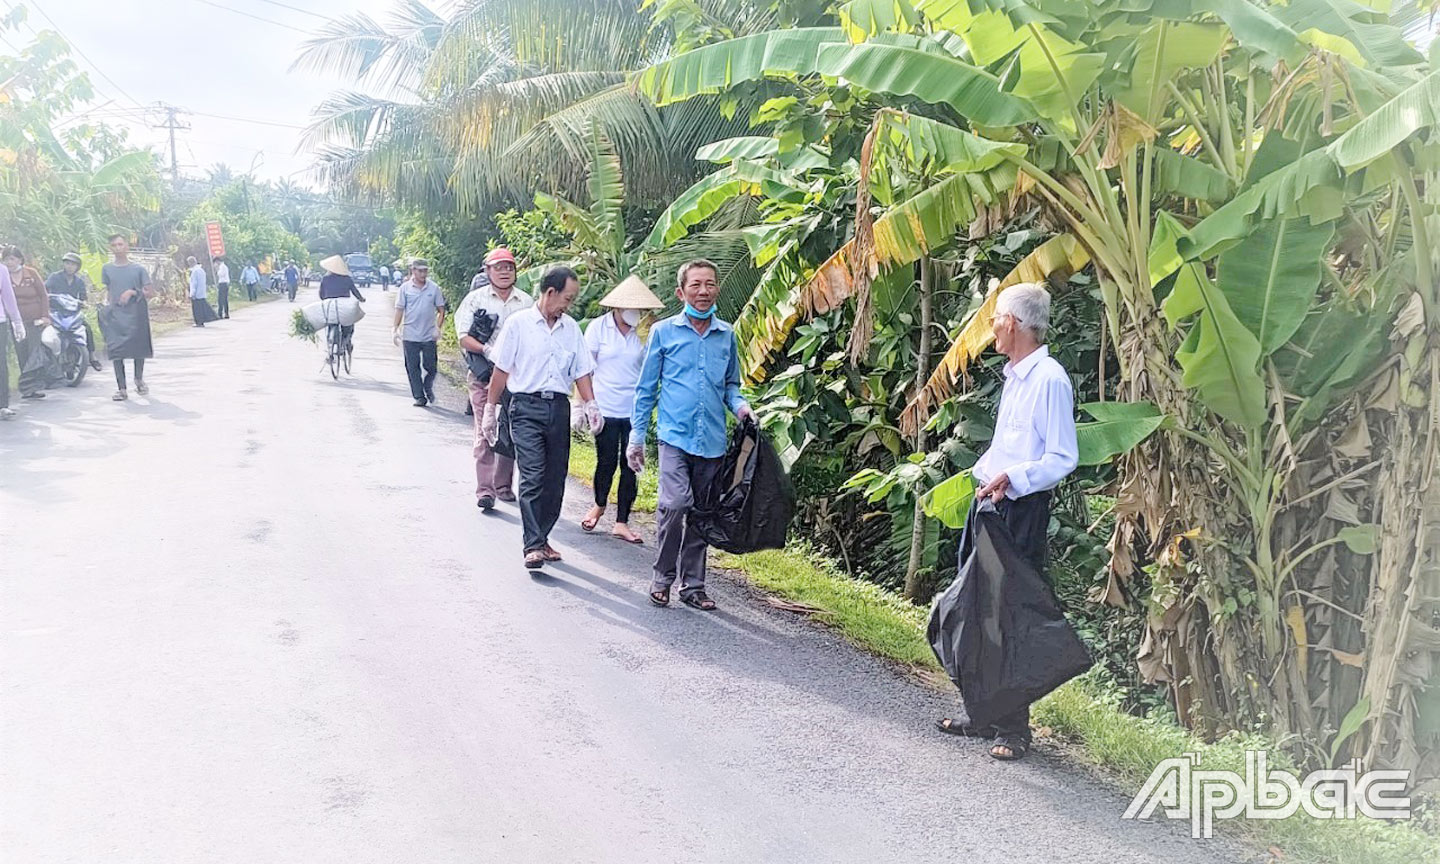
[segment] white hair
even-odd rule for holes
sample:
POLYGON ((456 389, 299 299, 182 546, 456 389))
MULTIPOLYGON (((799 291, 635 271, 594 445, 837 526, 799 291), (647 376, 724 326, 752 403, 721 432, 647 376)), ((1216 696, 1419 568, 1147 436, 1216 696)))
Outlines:
POLYGON ((1050 293, 1040 283, 1020 283, 1005 289, 997 298, 996 315, 1008 314, 1014 317, 1019 326, 1031 332, 1037 341, 1043 342, 1048 331, 1051 301, 1050 293))

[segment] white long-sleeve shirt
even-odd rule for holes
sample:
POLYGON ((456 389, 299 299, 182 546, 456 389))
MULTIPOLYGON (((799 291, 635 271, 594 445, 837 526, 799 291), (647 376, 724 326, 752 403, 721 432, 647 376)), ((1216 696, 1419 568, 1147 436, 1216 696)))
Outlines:
POLYGON ((189 276, 189 295, 191 299, 205 299, 207 296, 207 278, 204 269, 201 265, 197 264, 191 268, 189 276))
POLYGON ((1003 472, 1011 482, 1006 496, 1012 499, 1053 488, 1077 467, 1078 457, 1074 412, 1073 387, 1065 370, 1049 354, 1048 347, 1042 346, 1017 363, 1007 363, 1004 369, 1005 380, 997 414, 996 428, 991 445, 971 470, 978 489, 1003 472))

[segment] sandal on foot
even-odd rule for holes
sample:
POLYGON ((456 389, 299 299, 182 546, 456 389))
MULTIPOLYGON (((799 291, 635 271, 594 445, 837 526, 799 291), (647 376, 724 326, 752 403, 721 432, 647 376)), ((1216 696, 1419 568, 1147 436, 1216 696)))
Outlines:
POLYGON ((533 570, 537 570, 542 568, 546 560, 544 555, 543 550, 533 550, 526 553, 524 559, 525 568, 533 570))
POLYGON ((996 734, 994 727, 978 727, 960 723, 950 718, 944 718, 935 722, 936 727, 942 732, 951 735, 964 737, 993 739, 996 734))
POLYGON ((650 602, 657 607, 667 607, 670 602, 670 588, 656 591, 650 591, 649 596, 650 602))
POLYGON ((715 611, 717 608, 716 604, 709 598, 703 590, 697 590, 681 597, 682 602, 691 607, 704 611, 715 611))
POLYGON ((996 737, 990 749, 989 754, 993 758, 1000 761, 1013 761, 1018 760, 1025 756, 1030 748, 1030 741, 1021 736, 1009 735, 1001 735, 996 737), (1007 753, 1000 752, 1003 750, 1010 751, 1007 753))
POLYGON ((618 531, 612 531, 612 536, 632 544, 641 545, 645 542, 643 538, 633 532, 628 532, 629 536, 618 531))

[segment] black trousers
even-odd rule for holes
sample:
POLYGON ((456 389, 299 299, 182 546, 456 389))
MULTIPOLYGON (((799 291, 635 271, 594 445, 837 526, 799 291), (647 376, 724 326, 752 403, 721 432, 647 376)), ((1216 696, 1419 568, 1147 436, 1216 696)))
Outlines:
POLYGON ((225 318, 229 318, 229 299, 230 287, 229 283, 220 283, 218 287, 218 316, 225 318))
MULTIPOLYGON (((1037 572, 1048 579, 1045 568, 1048 555, 1048 530, 1051 508, 1051 492, 1047 490, 1015 499, 1003 498, 995 507, 1013 536, 1018 551, 1035 567, 1037 572)), ((1030 720, 1030 706, 1026 705, 997 721, 995 727, 997 735, 1019 737, 1027 741, 1031 739, 1030 720)), ((973 540, 968 530, 962 532, 958 560, 963 563, 973 551, 973 540)), ((981 502, 978 498, 971 504, 970 515, 972 520, 981 502)), ((967 519, 967 525, 975 523, 967 519)))
POLYGON ((248 300, 254 302, 257 298, 257 290, 258 286, 257 283, 245 283, 245 287, 248 300))
POLYGON ((512 396, 509 409, 509 420, 519 474, 518 502, 521 516, 524 552, 542 549, 548 544, 548 536, 560 516, 568 467, 570 443, 570 403, 565 394, 552 394, 554 398, 543 398, 538 394, 517 393, 512 396))
POLYGON ((428 399, 438 372, 437 345, 436 341, 416 342, 403 341, 405 364, 413 399, 428 399))
MULTIPOLYGON (((123 359, 116 359, 112 361, 118 389, 123 390, 127 390, 127 382, 123 359)), ((133 361, 135 382, 139 383, 143 381, 144 358, 135 358, 133 361)))
POLYGON ((602 430, 596 439, 597 461, 593 482, 596 505, 602 507, 607 505, 609 493, 617 466, 620 472, 617 500, 617 523, 627 523, 632 507, 637 495, 637 477, 625 458, 631 427, 630 418, 619 418, 605 417, 602 430))

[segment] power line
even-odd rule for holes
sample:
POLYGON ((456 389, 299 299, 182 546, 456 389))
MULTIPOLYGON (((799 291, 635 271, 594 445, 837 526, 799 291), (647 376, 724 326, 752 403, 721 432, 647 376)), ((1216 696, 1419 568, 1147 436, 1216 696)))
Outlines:
POLYGON ((308 36, 312 35, 310 32, 294 26, 260 16, 238 9, 208 0, 196 0, 194 1, 262 22, 294 31, 308 36))
POLYGON ((332 20, 330 16, 315 12, 274 0, 259 0, 262 2, 275 6, 328 21, 332 20))
POLYGON ((141 103, 130 94, 113 79, 104 72, 80 47, 74 40, 67 36, 55 21, 40 6, 33 6, 77 54, 87 62, 95 72, 117 89, 122 95, 136 105, 143 107, 141 103))
POLYGON ((283 123, 274 121, 263 120, 204 112, 192 111, 190 113, 198 116, 202 116, 239 122, 293 129, 304 129, 308 127, 303 125, 283 123))

